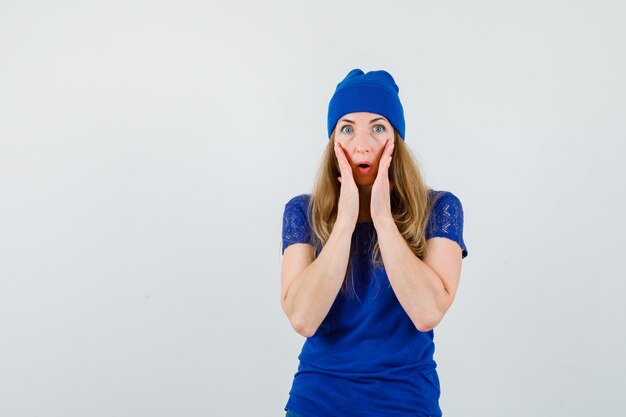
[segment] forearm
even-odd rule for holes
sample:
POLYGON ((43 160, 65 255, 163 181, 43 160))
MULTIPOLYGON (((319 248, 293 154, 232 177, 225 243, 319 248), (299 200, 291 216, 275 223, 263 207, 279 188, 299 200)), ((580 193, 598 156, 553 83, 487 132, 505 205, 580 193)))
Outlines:
POLYGON ((439 323, 445 313, 441 306, 446 305, 445 300, 449 295, 437 274, 424 262, 415 255, 399 231, 393 220, 389 219, 375 224, 382 258, 387 275, 394 292, 399 302, 418 330, 427 332, 439 323))
POLYGON ((299 333, 308 337, 313 335, 328 313, 342 285, 347 268, 350 251, 351 238, 354 227, 345 226, 336 224, 331 233, 327 242, 316 259, 294 279, 288 290, 286 297, 286 309, 291 322, 299 333))

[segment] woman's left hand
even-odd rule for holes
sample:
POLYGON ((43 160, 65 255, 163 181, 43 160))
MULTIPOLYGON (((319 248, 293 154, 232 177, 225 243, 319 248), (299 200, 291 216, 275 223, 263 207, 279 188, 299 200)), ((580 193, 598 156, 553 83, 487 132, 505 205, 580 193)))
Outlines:
POLYGON ((393 220, 390 201, 390 185, 388 172, 391 162, 394 145, 392 138, 387 140, 381 157, 379 163, 378 173, 372 187, 371 194, 370 214, 374 223, 382 220, 389 219, 393 220))

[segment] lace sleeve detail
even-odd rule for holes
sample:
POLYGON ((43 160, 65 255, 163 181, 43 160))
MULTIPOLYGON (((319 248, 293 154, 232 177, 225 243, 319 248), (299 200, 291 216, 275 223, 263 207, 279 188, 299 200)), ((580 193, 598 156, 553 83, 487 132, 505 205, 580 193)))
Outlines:
POLYGON ((429 224, 429 232, 426 238, 439 237, 444 237, 457 242, 462 250, 462 259, 469 255, 463 239, 463 227, 464 219, 463 210, 461 202, 455 195, 450 192, 443 192, 436 201, 432 210, 431 217, 429 224))
POLYGON ((305 194, 291 199, 285 206, 283 217, 282 236, 282 254, 289 245, 296 243, 311 243, 311 232, 307 213, 309 196, 305 194))

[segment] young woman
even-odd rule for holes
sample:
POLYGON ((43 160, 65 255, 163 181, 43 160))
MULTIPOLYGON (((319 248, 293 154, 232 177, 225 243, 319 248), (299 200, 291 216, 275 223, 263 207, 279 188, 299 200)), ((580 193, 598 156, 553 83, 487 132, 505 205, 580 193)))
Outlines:
POLYGON ((441 416, 439 380, 434 359, 433 329, 442 319, 454 300, 460 277, 462 260, 468 253, 462 237, 463 212, 460 200, 452 192, 432 190, 424 184, 418 167, 405 143, 405 121, 396 83, 389 72, 354 69, 339 83, 329 104, 328 121, 329 142, 312 193, 295 196, 285 206, 282 235, 281 304, 294 330, 307 338, 298 358, 300 362, 284 409, 289 417, 366 417, 441 416))

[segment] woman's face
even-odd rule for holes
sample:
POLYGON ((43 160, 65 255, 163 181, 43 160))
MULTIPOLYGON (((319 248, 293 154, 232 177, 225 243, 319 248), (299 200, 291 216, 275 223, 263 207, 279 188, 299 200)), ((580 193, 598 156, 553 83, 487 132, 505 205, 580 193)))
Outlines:
POLYGON ((335 129, 335 141, 340 143, 352 168, 353 177, 357 185, 372 185, 378 172, 379 162, 383 152, 385 144, 388 139, 393 143, 394 139, 394 130, 386 118, 378 114, 366 112, 357 112, 344 115, 339 120, 335 129), (360 167, 361 164, 369 164, 368 168, 360 167))

